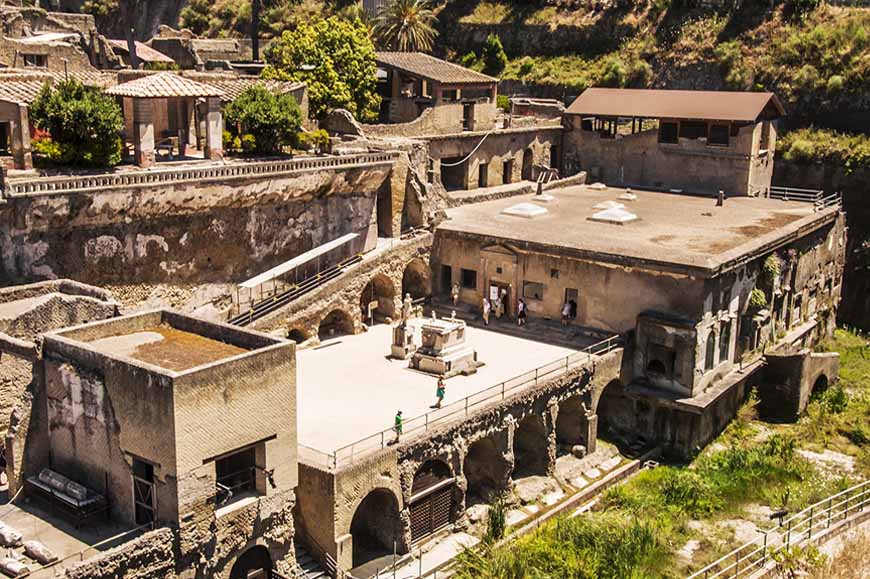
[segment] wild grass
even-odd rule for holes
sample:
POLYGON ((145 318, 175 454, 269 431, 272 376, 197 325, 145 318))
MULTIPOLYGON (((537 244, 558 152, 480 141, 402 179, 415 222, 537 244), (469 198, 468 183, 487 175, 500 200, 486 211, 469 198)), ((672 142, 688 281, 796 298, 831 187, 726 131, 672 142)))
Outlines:
POLYGON ((805 164, 821 162, 829 165, 846 167, 847 172, 860 168, 870 168, 870 136, 863 134, 852 134, 832 130, 810 127, 784 133, 777 143, 777 147, 785 160, 805 164))

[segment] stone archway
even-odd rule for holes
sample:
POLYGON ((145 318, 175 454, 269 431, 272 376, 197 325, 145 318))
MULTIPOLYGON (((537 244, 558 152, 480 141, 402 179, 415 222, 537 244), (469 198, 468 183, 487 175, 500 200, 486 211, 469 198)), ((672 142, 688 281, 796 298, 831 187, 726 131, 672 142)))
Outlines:
POLYGON ((319 324, 318 331, 318 336, 321 341, 324 340, 354 333, 354 325, 351 316, 343 310, 339 309, 335 309, 328 313, 319 324))
MULTIPOLYGON (((404 551, 404 546, 398 498, 390 489, 378 488, 368 494, 357 507, 351 523, 350 532, 352 539, 352 559, 355 570, 361 566, 377 565, 379 560, 392 556, 394 549, 400 553, 404 551)), ((372 576, 375 569, 371 569, 372 576)))
POLYGON ((610 440, 615 442, 635 430, 635 406, 633 400, 624 395, 623 386, 618 380, 612 380, 602 390, 597 402, 596 411, 598 423, 598 436, 617 440, 610 440))
POLYGON ((573 447, 579 445, 589 450, 589 422, 588 413, 590 409, 586 396, 579 394, 559 403, 556 425, 557 450, 562 453, 570 453, 573 447))
POLYGON ((258 545, 251 548, 244 552, 236 561, 231 569, 229 579, 270 579, 271 573, 273 569, 273 563, 270 554, 266 548, 258 545))
POLYGON ((473 504, 487 503, 493 494, 507 489, 513 465, 506 457, 495 438, 491 436, 487 436, 476 441, 469 447, 463 462, 463 472, 467 482, 466 503, 469 506, 473 504))
POLYGON ((286 334, 287 339, 294 341, 297 345, 307 340, 307 335, 301 329, 295 328, 287 331, 286 334))
POLYGON ((515 466, 513 478, 536 475, 545 476, 549 474, 550 462, 549 438, 544 417, 536 414, 529 414, 518 424, 514 433, 514 446, 515 466))
POLYGON ((384 322, 387 317, 395 318, 396 289, 392 280, 384 274, 378 273, 365 286, 360 295, 359 304, 363 320, 370 325, 384 322), (369 315, 369 304, 373 306, 371 319, 369 315))
POLYGON ((411 295, 412 299, 417 299, 431 296, 431 272, 429 266, 421 258, 415 258, 406 265, 403 275, 402 282, 402 298, 407 294, 411 295))
POLYGON ((827 375, 821 372, 816 378, 813 384, 811 392, 811 397, 817 397, 822 395, 828 389, 829 385, 829 381, 827 375))
POLYGON ((525 149, 522 154, 522 161, 521 176, 523 180, 530 181, 533 179, 533 173, 534 153, 530 147, 525 149))

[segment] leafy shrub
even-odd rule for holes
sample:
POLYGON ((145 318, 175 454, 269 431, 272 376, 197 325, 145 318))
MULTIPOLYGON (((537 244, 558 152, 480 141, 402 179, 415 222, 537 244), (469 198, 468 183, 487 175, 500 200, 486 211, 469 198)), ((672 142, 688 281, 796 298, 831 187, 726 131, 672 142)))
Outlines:
POLYGON ((507 95, 503 95, 499 94, 497 97, 497 107, 505 111, 509 112, 511 108, 511 104, 510 99, 507 95))
POLYGON ((837 385, 822 392, 820 396, 822 402, 830 413, 835 414, 840 414, 845 411, 849 403, 849 396, 845 389, 838 383, 837 385))
POLYGON ((478 61, 478 56, 474 51, 470 51, 462 56, 459 61, 460 65, 466 68, 474 68, 478 61))
POLYGON ((525 77, 532 73, 534 69, 534 62, 532 59, 525 57, 522 61, 519 66, 519 73, 521 77, 525 77))
POLYGON ((304 148, 308 150, 326 151, 330 144, 329 134, 323 129, 319 129, 309 132, 301 133, 299 137, 300 145, 304 148))
POLYGON ((294 97, 288 94, 275 94, 260 85, 254 85, 244 90, 226 109, 227 128, 233 137, 241 137, 241 147, 246 153, 267 154, 278 154, 284 147, 294 145, 303 120, 301 111, 294 97))
POLYGON ((122 145, 120 135, 123 125, 122 111, 113 99, 93 89, 84 87, 78 80, 68 80, 59 83, 54 87, 46 84, 30 107, 31 118, 37 128, 46 131, 50 135, 51 145, 46 144, 44 150, 51 161, 59 164, 89 167, 104 167, 117 165, 121 160, 122 145))
POLYGON ((848 172, 858 168, 870 168, 870 136, 862 134, 849 134, 826 129, 818 129, 810 127, 788 132, 779 139, 777 147, 781 152, 783 159, 792 162, 803 164, 821 163, 844 166, 848 172))
POLYGON ((501 74, 505 69, 508 59, 501 42, 498 36, 490 33, 487 37, 482 49, 481 56, 483 63, 483 72, 489 75, 496 76, 501 74))
POLYGON ((490 503, 490 508, 488 513, 486 533, 485 534, 485 540, 491 543, 496 542, 503 538, 507 527, 506 520, 506 510, 504 497, 498 494, 490 503))
POLYGON ((766 307, 768 303, 766 295, 760 288, 754 288, 750 294, 748 304, 750 312, 756 312, 766 307))

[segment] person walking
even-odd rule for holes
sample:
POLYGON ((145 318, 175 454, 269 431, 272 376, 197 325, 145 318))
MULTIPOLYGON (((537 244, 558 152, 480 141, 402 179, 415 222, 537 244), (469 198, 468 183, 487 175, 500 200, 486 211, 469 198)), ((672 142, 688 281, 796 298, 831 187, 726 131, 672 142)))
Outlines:
POLYGON ((482 306, 482 313, 484 322, 487 327, 489 324, 489 320, 491 309, 491 305, 488 299, 484 296, 482 306))
POLYGON ((436 388, 436 394, 437 400, 436 404, 430 407, 431 408, 439 409, 442 407, 442 403, 445 396, 445 385, 443 377, 439 377, 436 388))
POLYGON ((518 326, 522 326, 526 323, 527 309, 527 305, 521 297, 518 301, 518 313, 517 320, 518 326))
POLYGON ((398 410, 395 416, 394 425, 394 430, 396 437, 392 444, 397 444, 400 440, 403 430, 403 424, 402 411, 398 410))
POLYGON ((562 325, 568 325, 569 315, 570 317, 571 308, 570 304, 567 300, 563 306, 561 312, 561 321, 562 325))
POLYGON ((497 319, 501 319, 503 315, 504 311, 504 307, 503 303, 501 299, 497 297, 494 301, 495 313, 497 319))
POLYGON ((451 296, 453 305, 455 306, 458 305, 460 293, 460 287, 458 283, 454 283, 452 287, 451 296))

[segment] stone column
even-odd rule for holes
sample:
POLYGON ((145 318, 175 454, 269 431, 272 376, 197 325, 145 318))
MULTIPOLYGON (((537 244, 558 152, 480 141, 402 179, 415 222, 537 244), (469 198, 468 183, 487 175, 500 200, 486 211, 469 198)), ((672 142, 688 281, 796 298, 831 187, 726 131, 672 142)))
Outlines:
POLYGON ((188 123, 189 117, 188 113, 189 103, 189 99, 178 98, 176 104, 176 120, 179 156, 185 156, 187 152, 187 147, 190 143, 189 138, 189 128, 188 123))
POLYGON ((15 115, 10 124, 12 133, 11 138, 13 162, 16 169, 27 170, 32 169, 32 157, 30 135, 30 130, 27 105, 19 104, 15 115))
POLYGON ((133 130, 134 152, 134 160, 137 165, 141 167, 149 167, 155 164, 154 113, 153 100, 149 99, 133 98, 133 130))
POLYGON ((586 416, 585 425, 586 449, 587 455, 589 455, 596 451, 597 447, 597 440, 598 418, 597 414, 590 414, 586 416))
POLYGON ((222 149, 222 143, 223 123, 220 98, 216 97, 210 97, 207 99, 206 128, 206 134, 205 157, 211 160, 219 160, 223 158, 222 149))

